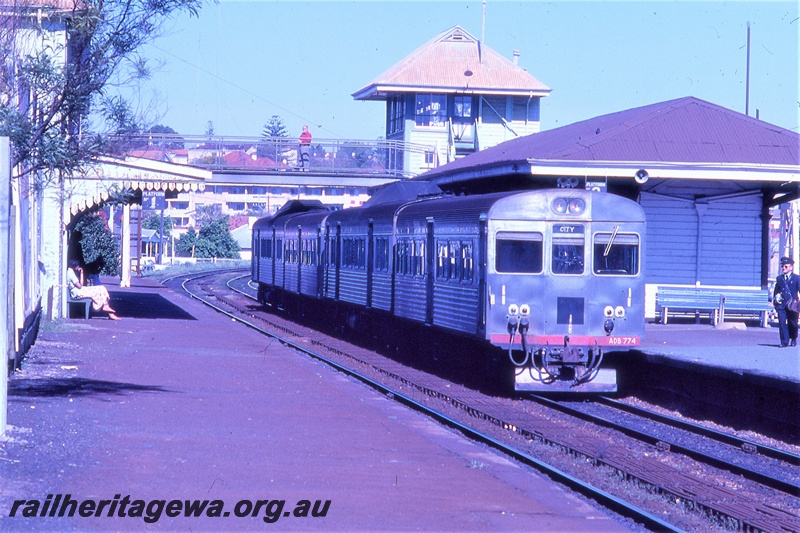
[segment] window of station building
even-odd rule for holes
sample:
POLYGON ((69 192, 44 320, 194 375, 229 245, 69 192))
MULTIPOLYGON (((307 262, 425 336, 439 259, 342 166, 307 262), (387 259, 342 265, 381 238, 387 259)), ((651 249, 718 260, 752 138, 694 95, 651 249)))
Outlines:
POLYGON ((540 274, 543 270, 543 261, 544 253, 543 234, 538 232, 509 232, 503 231, 496 234, 495 260, 495 270, 500 273, 511 273, 540 274))
POLYGON ((594 236, 593 255, 593 270, 596 275, 637 275, 639 270, 639 236, 634 234, 598 233, 594 236))
POLYGON ((252 194, 266 194, 267 192, 267 188, 265 187, 261 187, 257 186, 252 188, 252 194))
POLYGON ((341 264, 342 268, 364 270, 366 262, 366 238, 344 238, 342 241, 342 253, 341 264))
POLYGON ((405 100, 404 96, 390 98, 387 102, 387 123, 388 133, 397 133, 404 130, 405 106, 405 100))
POLYGON ((460 118, 472 118, 472 96, 454 96, 454 116, 460 118))
POLYGON ((409 276, 423 276, 425 273, 425 242, 421 239, 403 239, 397 242, 396 263, 396 270, 398 274, 409 276))
POLYGON ((388 237, 379 237, 375 239, 375 249, 374 268, 376 272, 388 272, 389 268, 390 256, 389 252, 390 246, 388 237))
POLYGON ((170 209, 177 209, 184 210, 189 208, 189 202, 187 201, 179 201, 169 200, 171 201, 168 201, 170 209))
POLYGON ((245 203, 243 202, 227 202, 226 205, 230 210, 237 211, 241 211, 245 210, 245 203))
POLYGON ((417 94, 415 110, 415 122, 417 126, 443 127, 447 124, 446 103, 446 95, 432 94, 417 94))
POLYGON ((555 225, 554 230, 552 249, 552 270, 553 274, 581 274, 584 272, 585 242, 582 225, 578 228, 581 233, 575 233, 568 235, 561 235, 557 233, 559 225, 555 225))
POLYGON ((473 277, 473 271, 472 242, 468 241, 442 239, 437 241, 437 278, 444 280, 472 281, 473 277))

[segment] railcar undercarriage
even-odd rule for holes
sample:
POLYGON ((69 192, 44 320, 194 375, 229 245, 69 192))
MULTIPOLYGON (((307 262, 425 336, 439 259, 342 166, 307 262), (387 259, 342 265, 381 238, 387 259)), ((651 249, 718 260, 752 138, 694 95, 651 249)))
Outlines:
POLYGON ((515 390, 520 391, 551 392, 617 392, 616 369, 600 369, 603 359, 603 349, 597 346, 591 348, 571 345, 569 336, 565 336, 562 346, 545 345, 528 347, 525 333, 522 333, 522 350, 514 350, 514 335, 512 334, 509 345, 509 358, 514 365, 515 381, 515 390))

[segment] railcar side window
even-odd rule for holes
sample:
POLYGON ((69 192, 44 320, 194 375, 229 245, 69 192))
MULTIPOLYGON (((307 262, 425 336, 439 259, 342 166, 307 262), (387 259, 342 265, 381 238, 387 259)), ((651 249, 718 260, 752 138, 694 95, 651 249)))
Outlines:
POLYGON ((262 238, 260 241, 260 247, 261 257, 271 259, 272 253, 272 239, 262 238))
POLYGON ((425 272, 425 244, 423 240, 417 239, 405 239, 398 242, 396 246, 396 270, 397 274, 412 276, 422 276, 425 272))
POLYGON ((594 236, 593 255, 593 270, 596 275, 637 275, 639 267, 639 236, 634 234, 599 233, 594 236))
POLYGON ((282 239, 276 239, 276 260, 281 261, 283 260, 283 250, 282 239))
POLYGON ((472 267, 473 263, 472 254, 472 243, 469 241, 464 241, 441 239, 437 241, 437 259, 436 274, 437 278, 446 280, 447 279, 459 281, 472 281, 472 267))
POLYGON ((342 242, 342 267, 350 269, 364 269, 366 262, 366 239, 362 238, 344 238, 342 242))
POLYGON ((555 274, 582 274, 584 271, 584 247, 585 241, 583 235, 566 237, 553 235, 552 263, 552 272, 555 274))
POLYGON ((389 239, 384 237, 379 237, 375 239, 375 256, 374 263, 375 261, 374 269, 378 272, 389 272, 389 239))
MULTIPOLYGON (((503 273, 524 273, 537 274, 542 272, 543 266, 543 235, 539 233, 498 232, 496 238, 495 263, 495 271, 503 273)), ((472 267, 470 257, 470 269, 472 267)))

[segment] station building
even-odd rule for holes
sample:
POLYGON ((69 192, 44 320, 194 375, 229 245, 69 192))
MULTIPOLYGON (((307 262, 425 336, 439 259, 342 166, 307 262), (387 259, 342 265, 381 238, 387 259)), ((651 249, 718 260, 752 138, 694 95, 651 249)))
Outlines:
POLYGON ((546 187, 583 188, 622 195, 640 202, 647 216, 645 268, 651 301, 657 286, 705 286, 766 288, 777 272, 778 257, 791 254, 799 265, 797 209, 800 192, 800 135, 793 132, 691 96, 613 113, 508 141, 419 175, 456 194, 546 187))

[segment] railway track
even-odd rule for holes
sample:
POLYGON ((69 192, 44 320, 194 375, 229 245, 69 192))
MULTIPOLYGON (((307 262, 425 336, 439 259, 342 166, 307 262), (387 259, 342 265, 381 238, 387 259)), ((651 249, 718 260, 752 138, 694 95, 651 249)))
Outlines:
MULTIPOLYGON (((749 531, 800 531, 800 520, 797 478, 798 457, 752 442, 742 442, 721 434, 715 437, 726 450, 702 453, 683 443, 685 435, 677 443, 676 428, 655 430, 641 428, 642 422, 620 421, 619 409, 633 410, 609 399, 589 403, 555 402, 539 397, 525 400, 487 396, 399 363, 259 310, 252 300, 252 290, 240 286, 238 295, 226 294, 224 288, 208 274, 194 276, 183 284, 186 291, 228 315, 369 384, 376 389, 535 468, 626 517, 653 530, 704 530, 710 525, 749 531), (758 463, 768 459, 777 463, 761 469, 739 463, 758 463), (741 457, 723 461, 720 456, 730 455, 735 446, 741 457), (597 414, 598 409, 615 409, 616 416, 597 414), (769 474, 777 469, 790 473, 781 477, 769 474), (641 493, 658 494, 661 498, 643 497, 641 493), (627 503, 646 500, 647 505, 627 503), (671 431, 669 440, 662 432, 671 431)), ((708 432, 696 438, 709 440, 708 432)), ((635 415, 641 420, 645 413, 635 415)))

